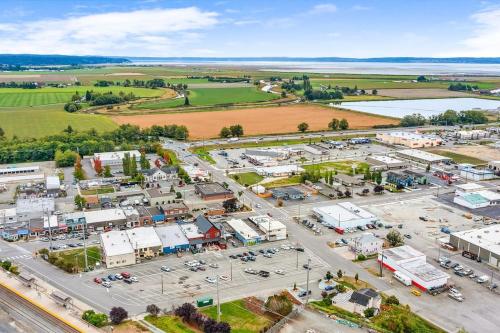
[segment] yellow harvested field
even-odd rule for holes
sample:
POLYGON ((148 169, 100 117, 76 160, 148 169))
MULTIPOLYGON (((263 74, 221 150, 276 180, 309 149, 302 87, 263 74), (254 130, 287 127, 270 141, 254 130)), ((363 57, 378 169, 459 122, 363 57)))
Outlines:
POLYGON ((224 111, 190 112, 182 113, 156 114, 111 117, 117 124, 124 124, 128 123, 138 125, 142 127, 149 127, 153 125, 164 125, 171 124, 184 125, 188 127, 191 138, 196 139, 217 137, 222 127, 240 123, 244 129, 245 135, 255 135, 297 132, 297 125, 302 122, 309 123, 309 130, 315 131, 327 129, 328 124, 332 118, 340 119, 345 118, 349 123, 351 129, 360 129, 369 128, 375 125, 398 124, 400 120, 385 117, 315 105, 295 105, 287 106, 262 108, 240 109, 224 111))
POLYGON ((145 75, 144 73, 130 72, 116 72, 114 73, 106 74, 106 76, 141 76, 145 75))

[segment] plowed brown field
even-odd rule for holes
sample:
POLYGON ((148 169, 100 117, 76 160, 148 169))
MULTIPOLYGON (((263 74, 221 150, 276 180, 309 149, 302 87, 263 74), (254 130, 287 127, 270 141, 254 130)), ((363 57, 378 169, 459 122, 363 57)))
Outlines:
POLYGON ((138 125, 142 127, 149 127, 153 125, 162 125, 171 124, 184 125, 188 127, 191 138, 196 139, 217 137, 222 127, 240 123, 244 129, 245 135, 255 135, 297 132, 297 125, 302 122, 309 123, 309 131, 325 130, 332 118, 340 119, 345 118, 349 123, 351 129, 362 129, 369 128, 375 125, 392 124, 398 124, 399 120, 361 113, 314 105, 295 105, 291 106, 229 110, 225 111, 216 111, 181 113, 125 116, 116 116, 111 119, 120 124, 128 123, 138 125))

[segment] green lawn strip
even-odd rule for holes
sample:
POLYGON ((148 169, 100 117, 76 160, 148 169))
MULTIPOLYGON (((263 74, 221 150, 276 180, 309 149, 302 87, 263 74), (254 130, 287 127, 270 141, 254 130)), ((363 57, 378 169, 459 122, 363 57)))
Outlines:
POLYGON ((210 156, 209 151, 202 147, 198 147, 193 150, 193 153, 197 155, 202 159, 210 163, 211 164, 216 164, 216 161, 210 156))
MULTIPOLYGON (((244 300, 238 300, 221 304, 221 321, 229 323, 231 327, 231 332, 236 333, 256 333, 261 332, 272 323, 271 319, 248 310, 245 306, 244 300)), ((199 311, 214 319, 217 319, 217 306, 212 306, 207 308, 203 308, 199 311)))
POLYGON ((438 149, 431 149, 430 152, 453 159, 454 162, 459 163, 467 163, 477 165, 485 164, 488 162, 474 157, 456 153, 444 150, 438 149))
POLYGON ((169 149, 164 149, 164 153, 165 151, 168 155, 170 159, 172 165, 176 166, 180 164, 180 162, 175 152, 169 149))
MULTIPOLYGON (((324 137, 305 138, 293 139, 281 139, 277 136, 275 141, 262 141, 240 142, 231 143, 219 145, 205 145, 204 148, 206 150, 222 149, 245 148, 261 147, 263 148, 267 147, 284 146, 311 143, 321 142, 321 140, 329 140, 340 141, 355 137, 360 137, 360 134, 353 134, 351 135, 344 135, 324 137)), ((375 137, 375 134, 366 134, 362 137, 375 137)))
POLYGON ((447 332, 414 313, 404 306, 400 305, 401 306, 393 306, 388 310, 382 312, 371 320, 375 327, 383 329, 389 332, 397 331, 403 321, 406 327, 405 332, 415 332, 438 333, 443 333, 447 332))
POLYGON ((185 325, 179 317, 175 316, 164 316, 154 317, 150 315, 146 315, 144 320, 158 328, 163 331, 169 333, 195 333, 201 331, 196 330, 196 331, 192 329, 185 325))
POLYGON ((233 174, 229 176, 232 178, 240 184, 246 186, 254 185, 254 184, 258 183, 264 179, 264 177, 254 172, 245 172, 247 173, 243 173, 233 174))
POLYGON ((262 185, 267 188, 272 188, 286 186, 297 185, 301 183, 301 179, 300 175, 296 175, 289 177, 275 180, 270 182, 263 183, 262 185))
MULTIPOLYGON (((80 271, 84 269, 85 263, 84 248, 76 249, 54 252, 53 253, 57 255, 57 257, 61 259, 65 262, 72 263, 76 263, 80 271)), ((87 253, 88 265, 93 267, 96 263, 101 261, 101 255, 100 248, 96 246, 87 247, 87 253)))
POLYGON ((363 174, 370 168, 368 163, 350 160, 343 161, 329 162, 324 162, 316 164, 308 165, 301 165, 307 171, 315 171, 320 170, 320 172, 334 170, 341 173, 352 173, 352 166, 355 165, 357 174, 363 174))
POLYGON ((107 132, 115 129, 119 126, 106 116, 76 113, 72 114, 64 111, 61 106, 41 106, 39 107, 28 107, 0 109, 0 126, 5 132, 7 137, 11 137, 15 135, 20 138, 37 138, 60 133, 70 125, 74 130, 81 131, 92 129, 92 128, 99 132, 107 132))
POLYGON ((111 186, 107 187, 104 187, 96 189, 80 190, 81 194, 84 195, 92 195, 103 194, 112 193, 114 192, 114 188, 111 186))

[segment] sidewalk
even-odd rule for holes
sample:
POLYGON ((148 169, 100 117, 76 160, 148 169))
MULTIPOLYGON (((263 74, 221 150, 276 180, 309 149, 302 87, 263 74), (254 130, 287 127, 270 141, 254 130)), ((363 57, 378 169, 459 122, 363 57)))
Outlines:
POLYGON ((23 296, 27 299, 47 312, 60 319, 70 325, 84 332, 95 333, 102 333, 103 331, 94 327, 90 326, 80 318, 80 311, 84 311, 91 308, 90 307, 73 298, 73 305, 69 309, 59 305, 49 296, 53 291, 57 290, 43 281, 36 280, 37 287, 33 286, 31 288, 25 285, 15 277, 6 273, 2 270, 0 270, 0 282, 8 287, 15 292, 23 296))

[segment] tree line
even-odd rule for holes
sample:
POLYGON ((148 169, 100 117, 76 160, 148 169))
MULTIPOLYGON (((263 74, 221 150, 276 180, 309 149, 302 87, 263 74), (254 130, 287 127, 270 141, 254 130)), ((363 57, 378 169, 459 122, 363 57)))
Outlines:
POLYGON ((478 85, 472 85, 460 83, 453 83, 449 85, 448 90, 453 91, 470 91, 479 89, 478 85))
POLYGON ((3 138, 0 147, 0 163, 5 164, 32 161, 41 161, 54 160, 57 152, 58 161, 63 165, 72 165, 75 161, 76 155, 91 155, 98 152, 104 152, 118 150, 128 150, 142 148, 146 152, 156 152, 159 145, 158 140, 161 136, 176 139, 187 139, 189 135, 187 128, 184 126, 172 125, 160 126, 156 125, 149 128, 140 129, 138 126, 126 124, 110 132, 99 133, 93 129, 80 132, 72 130, 66 130, 60 134, 52 135, 37 139, 32 138, 28 139, 22 139, 15 137, 11 139, 3 138))
POLYGON ((30 89, 34 89, 42 87, 37 84, 39 83, 33 82, 16 82, 13 81, 9 82, 0 82, 0 88, 15 88, 30 89))
POLYGON ((177 90, 185 90, 188 88, 187 84, 178 83, 180 84, 174 84, 167 82, 163 79, 159 78, 148 80, 141 80, 135 79, 133 80, 127 79, 123 81, 119 81, 99 80, 93 86, 99 87, 103 87, 116 86, 146 88, 152 89, 163 88, 171 88, 177 90))
POLYGON ((427 118, 422 115, 418 113, 411 114, 403 117, 400 122, 400 126, 405 127, 409 127, 422 126, 428 124, 450 125, 471 124, 484 124, 488 122, 488 119, 484 113, 484 112, 476 110, 461 111, 459 112, 452 110, 448 110, 443 113, 436 115, 427 118))

